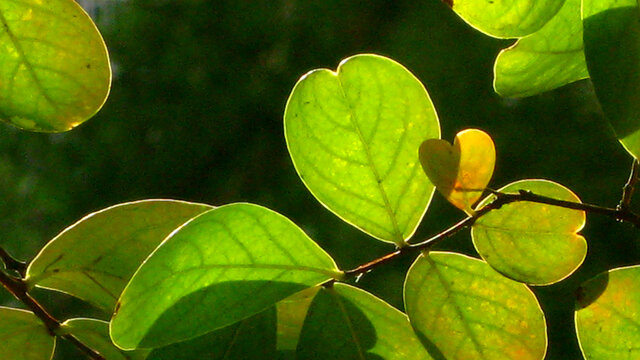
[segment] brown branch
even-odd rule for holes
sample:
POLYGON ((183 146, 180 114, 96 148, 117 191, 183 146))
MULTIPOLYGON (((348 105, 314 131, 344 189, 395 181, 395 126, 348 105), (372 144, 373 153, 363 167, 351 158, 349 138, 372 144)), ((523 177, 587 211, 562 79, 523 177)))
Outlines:
POLYGON ((640 163, 634 159, 631 170, 629 178, 627 182, 624 186, 622 190, 622 195, 621 200, 617 208, 622 211, 627 211, 630 207, 631 200, 635 189, 635 186, 637 182, 640 169, 640 163))
POLYGON ((6 269, 16 271, 20 276, 24 278, 26 274, 27 264, 18 260, 9 254, 4 248, 0 247, 0 259, 4 264, 6 269))

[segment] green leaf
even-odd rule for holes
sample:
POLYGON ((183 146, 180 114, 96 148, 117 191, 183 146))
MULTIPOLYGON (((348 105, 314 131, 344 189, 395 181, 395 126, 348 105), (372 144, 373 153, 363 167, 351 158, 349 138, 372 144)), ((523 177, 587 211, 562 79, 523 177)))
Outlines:
POLYGON ((496 92, 502 96, 509 97, 525 97, 548 91, 572 82, 589 77, 584 55, 582 37, 582 23, 580 15, 581 0, 567 0, 557 14, 538 31, 529 36, 520 39, 512 46, 501 51, 496 60, 494 70, 494 87, 496 92))
POLYGON ((578 290, 575 319, 578 338, 582 352, 586 360, 630 360, 640 358, 640 285, 640 266, 632 266, 607 271, 584 283, 578 290))
POLYGON ((111 81, 111 71, 106 47, 100 34, 90 18, 74 0, 2 0, 0 6, 0 85, 0 119, 25 130, 49 132, 58 132, 70 130, 91 117, 102 107, 108 95, 111 81))
POLYGON ((125 352, 117 348, 111 341, 109 334, 109 326, 108 322, 95 319, 81 318, 67 320, 61 325, 61 329, 64 333, 73 335, 83 343, 101 354, 107 360, 142 360, 146 358, 149 353, 145 350, 141 350, 125 352))
POLYGON ((431 252, 427 256, 421 255, 411 267, 407 276, 404 289, 406 310, 412 325, 431 354, 435 359, 496 360, 541 360, 545 357, 547 343, 545 322, 542 311, 533 293, 523 284, 512 281, 500 275, 484 262, 463 255, 451 253, 431 252))
POLYGON ((636 0, 583 0, 583 15, 585 52, 587 64, 597 97, 607 118, 613 127, 618 138, 629 153, 633 155, 636 159, 640 158, 640 20, 638 14, 638 6, 636 0))
POLYGON ((415 360, 431 358, 413 332, 406 316, 388 304, 369 293, 349 285, 337 283, 331 289, 324 288, 318 292, 312 303, 303 327, 297 352, 297 359, 374 359, 401 360, 410 359, 415 360))
POLYGON ((374 55, 358 55, 342 61, 336 72, 325 69, 315 70, 302 77, 295 87, 288 101, 285 113, 285 132, 289 151, 296 169, 306 186, 321 203, 344 220, 378 239, 404 245, 404 240, 411 237, 420 221, 435 190, 421 171, 417 153, 420 145, 426 139, 439 137, 439 124, 431 101, 424 87, 407 69, 392 60, 374 55))
POLYGON ((36 317, 32 312, 16 309, 4 307, 0 307, 0 349, 0 359, 23 360, 47 360, 52 358, 55 346, 55 337, 51 336, 41 320, 36 317))
POLYGON ((293 353, 297 347, 301 331, 310 305, 320 288, 321 287, 313 287, 300 292, 289 297, 277 303, 276 307, 277 311, 277 348, 279 352, 293 353))
POLYGON ((299 291, 342 276, 331 257, 320 248, 301 230, 285 217, 260 206, 240 203, 228 205, 206 212, 187 223, 163 242, 141 266, 123 292, 111 323, 111 337, 118 346, 125 349, 158 347, 198 336, 234 323, 264 310, 281 300, 299 291))
POLYGON ((507 38, 522 37, 534 33, 552 18, 559 10, 566 0, 487 0, 483 1, 473 0, 445 0, 452 3, 452 9, 464 20, 479 31, 498 38, 507 38))
POLYGON ((116 301, 126 284, 143 261, 172 231, 190 219, 213 208, 207 205, 170 200, 145 200, 136 202, 121 204, 90 214, 65 230, 45 246, 28 267, 26 281, 30 287, 37 286, 62 291, 86 300, 111 313, 115 306, 116 301))
MULTIPOLYGON (((587 243, 581 235, 577 234, 585 225, 586 216, 584 212, 550 205, 530 202, 515 202, 503 206, 497 210, 493 210, 474 223, 471 233, 475 247, 484 260, 495 269, 511 279, 535 285, 545 285, 557 282, 572 274, 583 262, 587 251, 587 243)), ((527 190, 539 195, 567 201, 580 202, 579 198, 568 189, 554 182, 543 180, 524 180, 509 184, 498 191, 506 193, 517 193, 521 190, 527 190)), ((483 199, 477 208, 481 208, 495 199, 495 194, 483 199)))

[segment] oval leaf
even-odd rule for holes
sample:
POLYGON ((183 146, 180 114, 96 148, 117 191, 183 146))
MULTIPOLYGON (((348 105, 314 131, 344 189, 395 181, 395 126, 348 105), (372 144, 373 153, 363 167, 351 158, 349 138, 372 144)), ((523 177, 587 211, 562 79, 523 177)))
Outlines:
POLYGON ((52 358, 55 346, 55 338, 49 334, 47 329, 40 320, 31 312, 12 308, 0 307, 0 344, 0 359, 25 360, 47 360, 52 358))
POLYGON ((65 321, 61 326, 63 332, 73 335, 83 343, 99 353, 107 360, 142 360, 146 358, 148 354, 147 350, 129 351, 125 352, 117 348, 112 342, 109 336, 109 326, 108 322, 95 319, 78 318, 65 321))
POLYGON ((313 300, 303 327, 297 352, 297 359, 370 359, 405 360, 432 359, 413 332, 406 316, 385 302, 369 293, 349 285, 337 283, 331 288, 322 288, 313 300))
POLYGON ((116 301, 126 284, 143 261, 171 232, 190 219, 213 208, 207 205, 170 200, 146 200, 136 202, 121 204, 90 214, 65 230, 45 246, 31 263, 27 271, 26 281, 30 287, 37 286, 62 291, 86 300, 109 312, 113 311, 116 301))
POLYGON ((122 294, 111 324, 111 337, 118 346, 125 349, 158 347, 198 336, 234 323, 264 310, 279 301, 305 288, 342 276, 330 256, 320 248, 301 230, 285 217, 265 208, 250 204, 231 204, 206 212, 184 225, 157 248, 138 270, 122 294))
POLYGON ((640 358, 640 294, 640 266, 614 269, 599 275, 583 284, 578 290, 577 307, 575 318, 577 333, 582 352, 586 360, 628 360, 640 358))
POLYGON ((439 137, 439 124, 431 101, 422 84, 404 67, 389 59, 373 55, 359 55, 344 60, 335 72, 325 69, 312 71, 301 78, 290 95, 285 113, 285 130, 288 148, 296 169, 306 186, 321 203, 344 220, 376 238, 401 245, 415 232, 435 189, 420 172, 417 149, 424 140, 439 137))
POLYGON ((404 287, 406 310, 412 325, 431 354, 437 359, 494 360, 541 360, 545 357, 547 343, 545 322, 542 311, 534 295, 526 286, 503 277, 482 261, 458 254, 433 252, 427 256, 421 255, 409 270, 404 287))
POLYGON ((0 56, 0 119, 25 130, 52 132, 58 132, 70 130, 94 115, 103 105, 109 93, 111 73, 107 50, 100 34, 90 18, 74 0, 22 0, 22 1, 0 1, 0 46, 3 50, 0 56))
POLYGON ((492 176, 495 165, 496 157, 494 143, 489 135, 479 129, 468 129, 460 132, 456 135, 453 146, 443 139, 429 139, 420 146, 419 153, 420 161, 424 171, 439 192, 453 205, 469 213, 473 213, 472 206, 481 196, 492 176))
MULTIPOLYGON (((572 274, 583 262, 587 251, 587 243, 581 235, 577 234, 585 225, 586 216, 584 212, 550 205, 528 202, 517 202, 508 204, 481 217, 474 224, 471 232, 474 245, 478 252, 493 268, 512 279, 534 285, 545 285, 557 282, 572 274)), ((528 190, 536 194, 567 201, 580 202, 579 198, 568 189, 554 182, 543 180, 523 180, 507 185, 498 191, 506 193, 516 193, 522 190, 528 190)), ((493 201, 496 195, 492 195, 484 199, 478 206, 478 209, 493 201)))

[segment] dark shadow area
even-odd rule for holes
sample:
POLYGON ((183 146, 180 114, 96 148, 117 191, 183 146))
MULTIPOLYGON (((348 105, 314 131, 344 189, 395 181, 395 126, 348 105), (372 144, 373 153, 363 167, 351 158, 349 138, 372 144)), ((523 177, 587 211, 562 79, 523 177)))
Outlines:
POLYGON ((581 286, 576 290, 575 299, 576 297, 576 311, 587 307, 597 300, 600 296, 606 289, 608 285, 609 279, 609 271, 602 273, 591 279, 587 281, 581 286))

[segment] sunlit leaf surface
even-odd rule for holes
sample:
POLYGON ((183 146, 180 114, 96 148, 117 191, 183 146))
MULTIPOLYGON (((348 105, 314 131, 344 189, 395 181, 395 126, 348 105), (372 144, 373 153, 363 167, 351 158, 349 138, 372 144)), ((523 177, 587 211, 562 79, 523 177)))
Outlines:
POLYGON ((412 325, 429 351, 435 359, 458 360, 540 360, 545 356, 547 343, 545 322, 542 311, 534 295, 525 285, 503 277, 482 261, 458 254, 450 253, 432 252, 427 256, 421 255, 409 270, 405 284, 405 307, 412 325))
POLYGON ((400 245, 413 234, 424 213, 435 189, 421 172, 417 153, 420 145, 426 139, 439 137, 439 126, 436 114, 425 88, 408 70, 390 59, 373 55, 359 55, 344 60, 335 72, 327 69, 315 70, 302 77, 291 94, 285 112, 285 130, 288 148, 297 171, 305 184, 319 201, 338 216, 374 237, 400 245))
POLYGON ((80 124, 92 116, 101 108, 109 93, 111 73, 107 51, 101 36, 90 18, 74 0, 1 0, 0 5, 0 80, 0 119, 27 130, 51 132, 67 131, 80 124))
POLYGON ((47 360, 52 358, 55 346, 55 338, 51 336, 41 320, 36 317, 32 312, 10 308, 0 307, 0 349, 0 359, 23 360, 47 360))
POLYGON ((81 318, 66 320, 62 325, 62 330, 66 333, 70 333, 86 345, 100 353, 107 360, 142 360, 147 357, 148 351, 144 350, 128 351, 123 351, 117 348, 112 342, 109 336, 109 324, 104 321, 93 319, 81 318))
POLYGON ((342 275, 331 258, 301 230, 285 217, 265 208, 256 205, 239 203, 228 205, 203 213, 182 227, 159 246, 138 270, 122 294, 111 324, 111 338, 123 349, 158 347, 198 336, 234 323, 264 310, 292 294, 342 275))
POLYGON ((420 146, 419 156, 423 169, 431 181, 445 198, 455 206, 472 214, 472 206, 481 196, 492 176, 495 165, 496 157, 495 148, 491 137, 483 131, 476 129, 468 129, 460 132, 456 135, 453 146, 443 139, 429 139, 420 146))
POLYGON ((213 208, 207 205, 169 200, 147 200, 117 205, 89 215, 65 230, 45 246, 31 263, 27 272, 27 281, 30 287, 37 286, 63 291, 93 303, 111 313, 120 294, 135 271, 143 261, 172 231, 192 218, 213 208))
POLYGON ((629 267, 614 269, 599 275, 583 284, 578 291, 575 319, 577 332, 580 345, 586 360, 629 360, 640 359, 640 266, 629 267))

